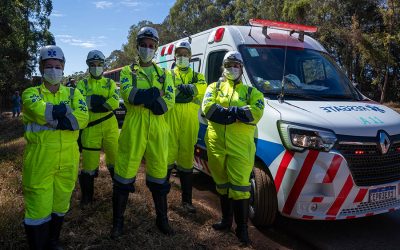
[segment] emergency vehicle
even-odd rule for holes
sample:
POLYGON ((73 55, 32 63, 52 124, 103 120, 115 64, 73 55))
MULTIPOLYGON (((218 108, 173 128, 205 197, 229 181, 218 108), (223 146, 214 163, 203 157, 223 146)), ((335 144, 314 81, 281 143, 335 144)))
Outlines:
MULTIPOLYGON (((400 114, 365 97, 350 81, 320 43, 304 33, 313 33, 317 31, 316 27, 265 20, 252 19, 249 26, 220 26, 191 36, 178 41, 190 41, 192 48, 191 68, 204 74, 208 83, 217 82, 222 73, 221 68, 224 55, 228 51, 237 50, 241 52, 244 62, 243 83, 258 89, 264 93, 266 106, 263 117, 258 124, 255 139, 257 147, 255 164, 251 181, 252 191, 250 214, 254 225, 269 225, 273 222, 278 211, 283 215, 292 218, 312 220, 331 220, 356 218, 393 211, 400 208, 400 114)), ((206 119, 199 114, 200 128, 198 142, 195 148, 195 167, 208 174, 207 151, 204 141, 204 136, 207 124, 206 119)), ((162 67, 169 69, 173 66, 174 48, 176 41, 159 47, 156 60, 162 67)))

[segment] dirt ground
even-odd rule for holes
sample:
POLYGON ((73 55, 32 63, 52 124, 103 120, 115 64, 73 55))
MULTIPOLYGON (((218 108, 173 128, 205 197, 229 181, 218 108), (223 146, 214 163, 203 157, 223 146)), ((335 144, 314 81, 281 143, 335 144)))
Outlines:
MULTIPOLYGON (((252 249, 256 248, 271 249, 280 248, 273 244, 269 246, 258 240, 254 241, 255 246, 244 248, 239 244, 233 232, 223 233, 214 231, 210 226, 219 219, 218 198, 210 192, 212 197, 211 201, 200 191, 194 193, 194 204, 197 208, 197 213, 193 215, 186 214, 180 207, 180 188, 178 178, 173 178, 172 189, 168 196, 169 204, 169 217, 171 224, 176 232, 175 236, 169 237, 165 236, 158 231, 155 225, 155 214, 151 194, 145 185, 144 172, 143 167, 138 175, 136 186, 136 192, 130 195, 125 215, 125 234, 118 242, 109 238, 112 219, 112 209, 111 198, 112 190, 111 179, 104 165, 104 160, 102 156, 99 176, 95 181, 95 200, 92 206, 84 210, 79 209, 80 192, 78 182, 73 193, 70 210, 65 219, 61 239, 66 249, 252 249)), ((22 191, 22 178, 21 174, 23 151, 25 144, 23 137, 23 127, 21 118, 12 119, 8 113, 0 121, 0 249, 27 249, 23 225, 23 217, 24 209, 22 191)), ((199 181, 208 177, 195 178, 199 181)), ((250 231, 255 231, 254 226, 250 231)))

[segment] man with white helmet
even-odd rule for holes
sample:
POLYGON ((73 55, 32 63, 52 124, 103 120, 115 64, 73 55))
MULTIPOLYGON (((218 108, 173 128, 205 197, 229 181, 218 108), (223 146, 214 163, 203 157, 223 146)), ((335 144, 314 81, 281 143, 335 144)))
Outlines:
POLYGON ((255 150, 254 136, 256 125, 263 115, 264 103, 263 95, 257 89, 244 85, 241 80, 243 72, 243 61, 240 53, 236 51, 230 51, 225 56, 223 62, 223 78, 217 82, 210 84, 207 88, 202 105, 202 109, 208 120, 208 126, 205 137, 208 155, 209 168, 212 176, 216 184, 216 189, 220 196, 222 215, 222 220, 212 226, 216 230, 230 230, 234 214, 236 225, 237 223, 236 235, 242 243, 247 244, 250 242, 248 235, 247 227, 250 192, 250 175, 254 164, 255 150))
POLYGON ((192 204, 192 177, 193 169, 194 147, 197 141, 199 126, 198 113, 207 85, 203 74, 195 72, 189 66, 191 55, 191 47, 189 42, 181 41, 176 44, 175 49, 175 67, 172 71, 172 75, 176 91, 175 104, 174 108, 166 114, 166 119, 170 129, 169 137, 168 158, 168 180, 173 168, 177 169, 179 174, 182 192, 182 206, 187 212, 194 213, 197 211, 192 204))
POLYGON ((48 45, 40 49, 39 68, 43 78, 41 85, 26 89, 22 95, 24 112, 23 117, 25 128, 24 136, 27 142, 24 155, 23 178, 23 191, 25 203, 25 216, 24 223, 29 244, 31 249, 60 249, 59 238, 64 216, 69 208, 71 195, 75 185, 79 164, 79 152, 77 142, 79 130, 87 126, 88 118, 88 113, 85 100, 79 91, 61 84, 65 61, 64 54, 58 46, 48 45))
POLYGON ((118 123, 114 115, 113 110, 119 107, 119 95, 116 84, 113 80, 103 77, 105 57, 101 51, 97 50, 93 50, 88 53, 86 63, 89 68, 89 73, 88 77, 78 82, 77 87, 86 99, 89 111, 89 121, 88 125, 81 133, 80 141, 82 152, 82 169, 79 175, 79 181, 82 195, 80 204, 82 208, 91 203, 93 199, 94 189, 94 179, 98 172, 100 157, 100 152, 103 147, 105 154, 107 167, 112 177, 113 175, 117 152, 119 132, 118 123))
POLYGON ((167 195, 170 189, 170 185, 167 179, 168 135, 169 129, 164 117, 165 113, 173 107, 175 96, 172 78, 170 72, 163 70, 152 61, 159 43, 158 33, 154 28, 144 27, 138 32, 136 41, 139 58, 139 63, 125 66, 120 72, 121 95, 124 100, 127 112, 119 139, 118 154, 115 168, 113 192, 113 224, 112 237, 116 238, 122 234, 124 215, 129 193, 134 191, 134 184, 137 172, 143 157, 146 161, 146 184, 152 193, 157 217, 156 225, 163 234, 172 235, 173 231, 168 222, 167 211, 167 195))

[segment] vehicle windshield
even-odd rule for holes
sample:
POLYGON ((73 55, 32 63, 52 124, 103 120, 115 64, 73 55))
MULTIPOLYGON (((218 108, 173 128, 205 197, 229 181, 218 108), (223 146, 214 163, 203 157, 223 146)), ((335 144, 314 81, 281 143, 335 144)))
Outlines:
POLYGON ((325 53, 309 49, 288 47, 286 53, 286 64, 284 70, 285 47, 244 45, 239 48, 244 60, 246 71, 253 85, 266 95, 272 98, 276 97, 281 93, 282 85, 282 79, 284 79, 284 89, 285 99, 324 100, 360 100, 361 96, 350 81, 331 58, 330 56, 325 53))

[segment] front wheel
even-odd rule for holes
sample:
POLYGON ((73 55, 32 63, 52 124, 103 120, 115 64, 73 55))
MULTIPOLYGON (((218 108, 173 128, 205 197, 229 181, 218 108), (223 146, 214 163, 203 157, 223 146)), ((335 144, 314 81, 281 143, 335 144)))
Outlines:
POLYGON ((268 174, 264 169, 263 171, 264 166, 260 162, 256 162, 253 171, 250 181, 251 185, 251 194, 249 212, 250 218, 255 226, 268 226, 272 225, 275 219, 277 211, 277 196, 273 179, 268 174))

